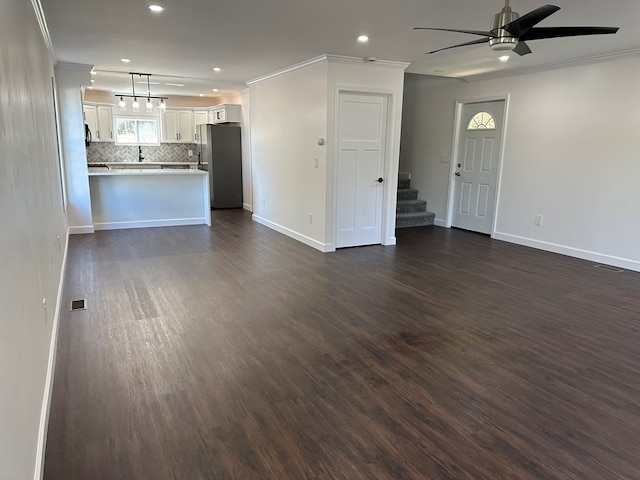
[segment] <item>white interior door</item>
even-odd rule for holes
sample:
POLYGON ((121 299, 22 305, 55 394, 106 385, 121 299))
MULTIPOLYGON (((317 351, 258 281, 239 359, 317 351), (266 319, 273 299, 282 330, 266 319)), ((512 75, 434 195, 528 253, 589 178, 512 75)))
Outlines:
POLYGON ((341 93, 339 99, 338 126, 338 142, 336 208, 336 248, 382 243, 382 225, 385 158, 384 160, 387 114, 387 99, 386 95, 347 93, 341 93))
POLYGON ((461 123, 456 161, 454 203, 452 226, 487 234, 491 233, 494 215, 500 153, 503 132, 504 100, 490 102, 467 104, 462 107, 461 123))

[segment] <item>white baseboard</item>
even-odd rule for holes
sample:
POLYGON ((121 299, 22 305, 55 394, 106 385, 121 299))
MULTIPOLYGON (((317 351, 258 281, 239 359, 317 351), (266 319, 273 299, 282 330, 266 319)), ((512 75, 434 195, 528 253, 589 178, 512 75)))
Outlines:
POLYGON ((243 203, 243 209, 249 211, 249 212, 253 212, 252 205, 245 203, 243 203))
POLYGON ((67 261, 67 257, 69 245, 70 228, 68 228, 66 238, 65 248, 62 262, 54 316, 50 343, 48 361, 44 392, 40 419, 34 476, 34 480, 39 480, 43 479, 44 469, 45 452, 48 428, 50 408, 51 401, 57 350, 57 342, 63 291, 67 261))
POLYGON ((383 245, 386 246, 393 246, 397 244, 397 241, 395 236, 391 237, 389 237, 383 245))
POLYGON ((105 230, 130 229, 137 228, 162 227, 169 226, 176 226, 195 225, 206 224, 206 219, 203 217, 198 217, 194 218, 164 219, 155 220, 135 221, 115 222, 95 223, 94 228, 96 231, 105 230))
POLYGON ((528 238, 499 232, 495 232, 492 238, 508 242, 574 257, 598 263, 610 265, 629 270, 640 272, 640 262, 633 260, 599 253, 558 244, 528 238))
POLYGON ((445 221, 442 219, 435 218, 434 223, 435 226, 444 227, 446 226, 445 221))
POLYGON ((94 226, 90 225, 92 226, 79 226, 69 227, 67 232, 71 235, 80 234, 87 234, 94 233, 94 226))
POLYGON ((334 250, 330 244, 325 244, 285 227, 253 214, 252 219, 256 222, 268 227, 305 244, 324 253, 329 252, 334 250))

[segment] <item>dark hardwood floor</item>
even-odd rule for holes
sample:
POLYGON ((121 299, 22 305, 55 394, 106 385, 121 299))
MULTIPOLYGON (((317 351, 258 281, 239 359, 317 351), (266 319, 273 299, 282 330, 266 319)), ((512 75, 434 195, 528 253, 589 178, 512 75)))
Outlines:
POLYGON ((71 238, 64 302, 86 297, 88 310, 62 314, 45 468, 45 480, 284 479, 336 480, 407 479, 640 479, 640 273, 602 271, 587 262, 496 241, 473 233, 430 227, 398 230, 398 247, 373 246, 323 254, 251 221, 248 213, 237 211, 214 211, 214 225, 104 232, 71 238))

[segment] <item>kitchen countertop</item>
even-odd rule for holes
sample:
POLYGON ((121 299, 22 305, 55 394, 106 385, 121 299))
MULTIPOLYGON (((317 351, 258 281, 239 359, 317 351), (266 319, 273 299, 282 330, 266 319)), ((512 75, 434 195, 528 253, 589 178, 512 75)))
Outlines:
POLYGON ((148 162, 91 162, 87 164, 89 168, 96 165, 103 165, 112 166, 126 168, 131 168, 135 166, 145 166, 150 165, 154 166, 169 165, 190 165, 197 166, 197 161, 187 162, 148 162))
POLYGON ((163 169, 157 168, 123 168, 109 169, 105 167, 89 167, 88 176, 103 176, 146 175, 207 175, 207 172, 199 169, 175 169, 167 168, 163 169))

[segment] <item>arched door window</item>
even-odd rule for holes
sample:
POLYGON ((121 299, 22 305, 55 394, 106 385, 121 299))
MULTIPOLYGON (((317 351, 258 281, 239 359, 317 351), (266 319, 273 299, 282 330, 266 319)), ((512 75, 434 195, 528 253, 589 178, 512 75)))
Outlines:
POLYGON ((494 118, 490 113, 482 111, 478 113, 472 117, 467 127, 467 130, 481 130, 479 129, 488 130, 492 130, 496 129, 496 126, 494 118))

